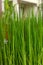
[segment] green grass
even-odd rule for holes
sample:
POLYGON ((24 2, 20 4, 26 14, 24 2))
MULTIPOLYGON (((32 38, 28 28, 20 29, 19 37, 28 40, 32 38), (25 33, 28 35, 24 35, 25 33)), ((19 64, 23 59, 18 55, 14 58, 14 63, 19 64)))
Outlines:
POLYGON ((14 13, 12 6, 10 11, 10 9, 6 9, 5 12, 6 13, 3 13, 1 18, 0 19, 0 65, 43 65, 43 23, 41 15, 41 14, 39 11, 38 20, 37 17, 35 17, 33 11, 32 13, 32 17, 30 17, 30 15, 23 19, 23 18, 18 19, 18 15, 17 17, 15 11, 14 13), (13 18, 12 16, 13 13, 13 18))

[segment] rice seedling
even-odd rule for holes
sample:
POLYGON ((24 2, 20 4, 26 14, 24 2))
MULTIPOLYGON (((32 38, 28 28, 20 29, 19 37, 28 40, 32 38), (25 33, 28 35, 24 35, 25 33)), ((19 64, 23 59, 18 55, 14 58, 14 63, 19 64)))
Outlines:
POLYGON ((32 41, 33 53, 33 64, 37 65, 37 60, 36 62, 37 59, 37 57, 36 52, 37 54, 36 47, 36 31, 37 33, 36 28, 37 24, 36 20, 37 22, 36 17, 35 18, 33 13, 31 20, 31 31, 32 37, 32 41))
MULTIPOLYGON (((42 55, 39 53, 41 53, 42 45, 42 21, 41 14, 39 14, 38 21, 38 39, 39 47, 38 56, 42 55)), ((39 64, 42 64, 41 60, 41 56, 40 59, 39 64)))
POLYGON ((32 52, 31 54, 32 50, 32 46, 31 33, 31 24, 30 17, 27 17, 25 21, 24 34, 25 41, 26 53, 26 61, 27 65, 32 65, 32 52))

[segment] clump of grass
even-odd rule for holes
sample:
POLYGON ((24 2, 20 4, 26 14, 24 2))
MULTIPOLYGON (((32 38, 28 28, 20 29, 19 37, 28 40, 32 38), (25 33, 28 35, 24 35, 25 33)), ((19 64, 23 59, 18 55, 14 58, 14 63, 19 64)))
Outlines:
POLYGON ((26 60, 27 64, 28 65, 33 65, 31 64, 37 65, 41 64, 42 65, 42 60, 40 56, 41 51, 43 47, 41 46, 43 45, 42 38, 43 37, 42 34, 43 34, 42 31, 43 27, 41 14, 39 13, 41 15, 38 15, 38 19, 37 21, 37 17, 34 16, 34 13, 32 13, 32 17, 28 16, 25 20, 25 27, 24 31, 25 29, 24 36, 25 41, 26 53, 26 58, 27 62, 26 60), (38 58, 40 57, 40 62, 38 58), (40 52, 40 53, 39 54, 39 52, 40 52))
MULTIPOLYGON (((39 15, 38 16, 38 21, 36 16, 35 18, 33 11, 32 13, 32 16, 30 16, 30 15, 23 19, 23 18, 18 19, 18 17, 16 17, 16 13, 13 11, 13 7, 12 6, 10 11, 10 8, 6 9, 5 12, 0 19, 0 65, 43 65, 43 26, 41 14, 39 15)), ((7 2, 8 4, 8 1, 7 2)))

